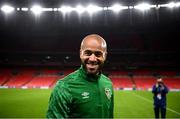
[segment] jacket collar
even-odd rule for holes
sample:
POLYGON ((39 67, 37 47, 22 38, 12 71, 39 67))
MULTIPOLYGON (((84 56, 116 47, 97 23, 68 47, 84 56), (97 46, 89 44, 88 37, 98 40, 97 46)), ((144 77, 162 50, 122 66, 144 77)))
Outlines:
POLYGON ((79 70, 81 77, 88 81, 94 81, 94 82, 98 81, 99 77, 100 79, 101 73, 100 71, 97 75, 93 75, 87 74, 87 73, 83 66, 81 64, 81 68, 80 66, 79 70))

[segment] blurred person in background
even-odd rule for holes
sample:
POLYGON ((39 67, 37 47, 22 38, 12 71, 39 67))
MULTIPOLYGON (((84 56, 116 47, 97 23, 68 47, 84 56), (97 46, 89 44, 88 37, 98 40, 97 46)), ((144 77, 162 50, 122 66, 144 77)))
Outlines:
POLYGON ((152 91, 152 92, 154 95, 153 100, 154 98, 154 108, 155 118, 158 119, 159 117, 159 113, 161 113, 161 118, 164 119, 166 118, 166 94, 168 93, 168 89, 166 85, 164 83, 162 79, 163 78, 158 77, 160 78, 157 78, 156 84, 153 86, 152 91))
POLYGON ((113 88, 111 80, 109 78, 102 74, 102 68, 107 55, 107 48, 106 41, 100 36, 96 34, 92 34, 87 36, 82 40, 80 50, 81 67, 79 69, 65 77, 57 82, 55 87, 54 88, 50 97, 48 110, 47 113, 46 117, 49 118, 113 118, 113 110, 114 102, 113 97, 114 93, 113 92, 113 88))

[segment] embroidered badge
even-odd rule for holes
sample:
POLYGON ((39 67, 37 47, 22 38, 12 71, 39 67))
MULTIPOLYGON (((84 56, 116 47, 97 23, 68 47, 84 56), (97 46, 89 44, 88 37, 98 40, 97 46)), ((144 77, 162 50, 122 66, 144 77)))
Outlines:
POLYGON ((110 99, 112 94, 111 90, 109 88, 105 88, 105 93, 108 99, 110 99))

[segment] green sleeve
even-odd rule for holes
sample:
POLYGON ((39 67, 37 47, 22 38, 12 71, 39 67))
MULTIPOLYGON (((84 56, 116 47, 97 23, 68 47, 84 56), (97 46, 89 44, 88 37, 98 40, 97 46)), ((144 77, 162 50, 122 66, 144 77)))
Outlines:
POLYGON ((63 81, 59 81, 52 92, 49 100, 49 105, 48 110, 46 116, 48 118, 68 118, 68 116, 70 111, 69 106, 71 98, 68 88, 66 87, 63 81))

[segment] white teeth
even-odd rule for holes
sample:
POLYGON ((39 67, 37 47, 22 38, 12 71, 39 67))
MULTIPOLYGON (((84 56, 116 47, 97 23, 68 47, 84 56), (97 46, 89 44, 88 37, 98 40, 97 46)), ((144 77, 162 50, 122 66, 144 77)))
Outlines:
POLYGON ((88 63, 86 64, 93 65, 97 65, 99 63, 88 63))

